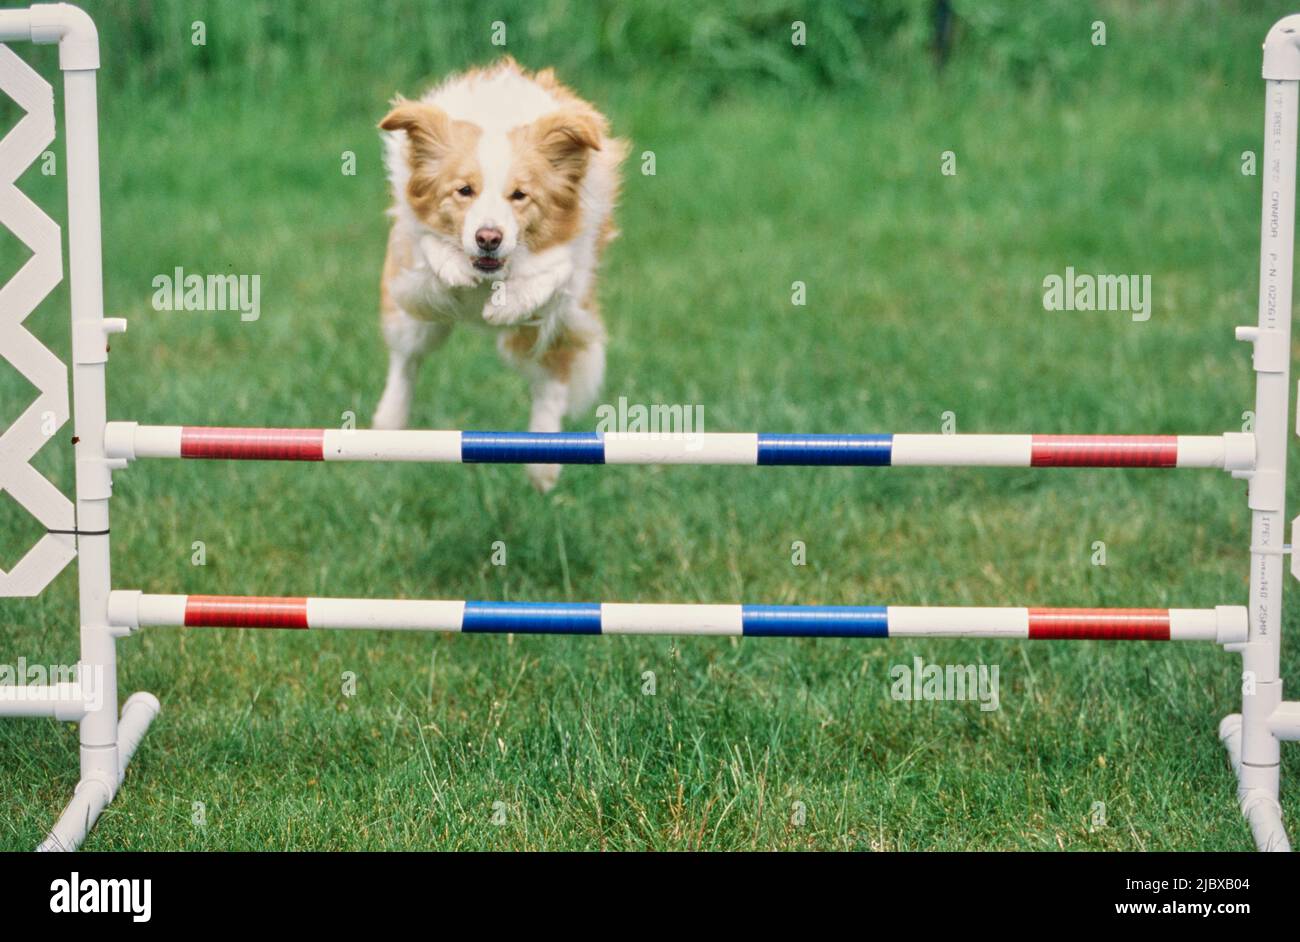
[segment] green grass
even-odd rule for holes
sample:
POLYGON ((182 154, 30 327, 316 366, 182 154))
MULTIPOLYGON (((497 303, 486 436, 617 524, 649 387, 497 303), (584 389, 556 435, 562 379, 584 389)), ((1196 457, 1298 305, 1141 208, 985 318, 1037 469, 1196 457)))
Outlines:
MULTIPOLYGON (((606 79, 581 58, 575 80, 658 165, 652 178, 630 163, 621 222, 601 286, 612 335, 606 400, 703 404, 707 430, 936 432, 946 410, 962 431, 1213 433, 1237 429, 1253 398, 1248 349, 1231 341, 1234 325, 1253 321, 1260 181, 1239 173, 1241 151, 1261 146, 1257 43, 1282 6, 1183 21, 1159 37, 1150 15, 1111 5, 1112 42, 1056 79, 1017 81, 960 61, 939 81, 925 67, 878 71, 865 87, 757 79, 698 94, 694 61, 606 79), (1153 275, 1156 312, 1144 325, 1115 313, 1045 313, 1041 279, 1066 267, 1153 275), (957 152, 957 176, 939 174, 942 151, 957 152), (808 305, 790 305, 794 280, 807 282, 808 305)), ((120 644, 121 691, 154 690, 165 706, 86 849, 770 849, 1249 849, 1216 724, 1237 707, 1238 659, 1209 646, 916 641, 516 638, 365 633, 259 633, 151 629, 120 644), (912 661, 999 664, 1002 708, 890 700, 890 668, 912 661), (1097 801, 1107 804, 1107 826, 1089 828, 1097 801), (341 695, 344 672, 356 674, 356 696, 341 695)), ((1204 606, 1245 600, 1249 533, 1243 485, 1217 472, 680 468, 568 468, 552 497, 537 497, 517 467, 328 466, 142 462, 115 478, 114 584, 148 591, 556 600, 1204 606), (1108 565, 1090 565, 1093 541, 1107 543, 1108 565), (807 566, 790 565, 794 540, 807 544, 807 566), (206 543, 207 566, 191 566, 192 542, 206 543), (496 540, 508 546, 507 567, 489 561, 496 540)), ((186 89, 137 87, 107 74, 102 131, 106 297, 132 328, 113 343, 109 416, 155 423, 337 425, 348 410, 366 422, 382 385, 384 356, 375 316, 386 200, 373 125, 402 76, 350 69, 345 55, 317 82, 239 92, 198 77, 186 89), (150 280, 175 268, 261 274, 263 316, 152 312, 150 280), (357 176, 339 173, 342 151, 357 153, 357 176)), ((77 782, 75 727, 42 721, 0 723, 0 849, 34 846, 77 782)), ((524 382, 498 364, 489 337, 465 331, 426 366, 413 421, 420 428, 515 428, 527 421, 524 382)), ((0 661, 63 662, 75 656, 75 581, 69 569, 43 597, 0 607, 0 661)), ((66 349, 66 288, 28 321, 48 343, 66 349)), ((29 172, 21 185, 61 217, 60 181, 29 172)), ((0 420, 22 409, 27 390, 0 366, 0 420)), ((39 465, 67 482, 71 451, 62 432, 39 465)), ((1297 818, 1297 753, 1284 766, 1284 808, 1297 818)), ((0 275, 23 258, 5 238, 0 275)), ((1284 668, 1300 677, 1300 649, 1291 644, 1284 668)), ((32 532, 10 513, 12 544, 32 532)))

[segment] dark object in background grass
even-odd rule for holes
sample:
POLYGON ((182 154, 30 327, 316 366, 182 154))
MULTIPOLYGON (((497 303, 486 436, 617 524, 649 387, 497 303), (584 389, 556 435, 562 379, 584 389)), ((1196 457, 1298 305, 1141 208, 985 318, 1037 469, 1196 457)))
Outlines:
POLYGON ((954 20, 950 0, 934 0, 932 10, 934 36, 933 37, 933 50, 937 68, 941 71, 947 63, 953 38, 954 20))

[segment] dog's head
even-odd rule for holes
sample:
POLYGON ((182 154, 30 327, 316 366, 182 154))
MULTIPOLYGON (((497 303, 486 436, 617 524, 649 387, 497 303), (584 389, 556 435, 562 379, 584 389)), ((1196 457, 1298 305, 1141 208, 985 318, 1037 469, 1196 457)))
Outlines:
POLYGON ((582 107, 563 107, 530 123, 504 130, 452 118, 437 106, 420 101, 398 101, 379 127, 405 136, 404 159, 410 164, 405 197, 416 217, 429 230, 463 249, 477 271, 488 274, 503 269, 520 244, 535 252, 571 239, 579 226, 580 189, 592 151, 600 149, 604 130, 597 114, 582 107))

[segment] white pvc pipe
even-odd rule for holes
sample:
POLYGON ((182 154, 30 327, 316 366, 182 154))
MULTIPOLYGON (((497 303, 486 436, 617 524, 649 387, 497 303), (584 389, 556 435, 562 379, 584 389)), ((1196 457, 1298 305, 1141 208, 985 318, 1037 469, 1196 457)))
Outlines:
POLYGON ((31 41, 31 23, 30 12, 24 8, 16 10, 0 10, 0 42, 31 41))
POLYGON ((80 683, 65 682, 51 685, 14 686, 0 685, 0 717, 51 717, 61 721, 78 721, 86 714, 85 697, 80 683))
POLYGON ((1278 768, 1253 768, 1242 765, 1242 715, 1233 713, 1222 720, 1218 733, 1228 753, 1232 770, 1239 780, 1238 793, 1239 804, 1251 830, 1257 848, 1262 851, 1290 852, 1291 846, 1284 825, 1281 808, 1277 798, 1279 782, 1278 768))
POLYGON ((160 709, 157 698, 146 692, 137 692, 126 700, 118 727, 120 765, 108 779, 98 772, 82 778, 75 789, 73 797, 47 836, 36 849, 40 851, 73 851, 80 846, 104 809, 111 801, 124 777, 129 762, 160 709))
POLYGON ((35 850, 39 852, 75 851, 82 843, 93 825, 112 798, 116 787, 116 780, 110 783, 98 778, 82 778, 76 787, 73 797, 47 836, 35 850))
POLYGON ((1279 740, 1288 741, 1295 741, 1300 740, 1300 701, 1288 701, 1279 704, 1269 718, 1268 725, 1270 730, 1279 740))
POLYGON ((161 711, 161 704, 155 695, 140 690, 129 697, 123 706, 118 730, 119 782, 123 779, 128 766, 149 727, 161 711))
POLYGON ((1243 693, 1241 714, 1228 717, 1219 729, 1238 778, 1243 812, 1248 818, 1258 847, 1267 849, 1287 843, 1279 809, 1280 742, 1268 722, 1282 701, 1280 646, 1283 623, 1286 459, 1290 433, 1289 414, 1293 265, 1297 151, 1297 107, 1300 85, 1300 45, 1296 44, 1300 17, 1292 16, 1276 23, 1265 40, 1263 73, 1266 83, 1263 157, 1260 163, 1262 191, 1258 316, 1256 325, 1238 329, 1237 337, 1254 343, 1253 365, 1256 375, 1255 429, 1256 453, 1254 469, 1249 474, 1248 503, 1252 516, 1248 604, 1249 622, 1248 641, 1241 646, 1243 673, 1253 680, 1253 692, 1243 693))
POLYGON ((107 335, 103 315, 96 79, 96 72, 92 69, 65 71, 65 134, 67 154, 69 271, 72 318, 72 367, 76 468, 75 480, 78 530, 78 567, 81 637, 80 671, 91 671, 102 685, 100 707, 87 713, 81 724, 82 778, 110 782, 110 800, 120 770, 117 749, 118 710, 115 641, 108 619, 107 604, 111 578, 108 529, 112 474, 103 447, 106 406, 105 376, 107 335))

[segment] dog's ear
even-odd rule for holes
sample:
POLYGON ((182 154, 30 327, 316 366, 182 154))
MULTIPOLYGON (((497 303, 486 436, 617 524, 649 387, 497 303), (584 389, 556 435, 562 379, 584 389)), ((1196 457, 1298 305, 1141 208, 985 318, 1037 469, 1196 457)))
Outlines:
POLYGON ((598 118, 586 110, 566 109, 543 116, 533 123, 532 132, 538 151, 558 170, 576 178, 585 171, 590 151, 600 150, 603 129, 598 118))
POLYGON ((451 119, 442 109, 426 103, 399 99, 392 109, 379 124, 380 129, 387 131, 404 131, 412 146, 413 156, 433 160, 442 157, 450 146, 452 127, 451 119))

